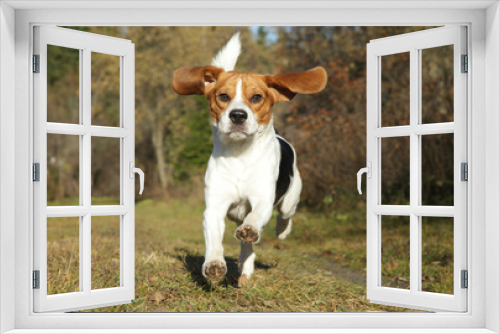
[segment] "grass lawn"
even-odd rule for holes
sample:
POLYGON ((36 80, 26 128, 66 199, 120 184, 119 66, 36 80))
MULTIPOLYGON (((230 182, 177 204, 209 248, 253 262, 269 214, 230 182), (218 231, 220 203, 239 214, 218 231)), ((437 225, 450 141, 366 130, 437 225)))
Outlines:
MULTIPOLYGON (((147 199, 136 203, 136 296, 131 304, 88 310, 92 312, 395 312, 407 312, 412 310, 371 304, 366 298, 366 225, 364 204, 347 212, 318 213, 301 208, 294 218, 294 229, 286 241, 279 241, 274 234, 274 218, 265 229, 260 243, 254 247, 257 255, 256 270, 248 285, 242 288, 235 287, 237 276, 237 260, 239 253, 239 243, 233 236, 236 225, 228 220, 224 240, 225 255, 228 267, 227 280, 213 287, 200 275, 204 252, 204 244, 202 228, 203 200, 192 197, 160 201, 147 199)), ((51 218, 48 222, 48 293, 56 293, 78 291, 78 218, 51 218)), ((424 291, 453 292, 453 226, 448 221, 438 220, 423 223, 422 232, 425 236, 423 262, 423 287, 424 291)), ((119 282, 119 240, 118 217, 93 217, 92 263, 93 289, 116 286, 119 282)), ((403 219, 382 220, 383 268, 382 281, 385 286, 409 287, 408 227, 403 219)))

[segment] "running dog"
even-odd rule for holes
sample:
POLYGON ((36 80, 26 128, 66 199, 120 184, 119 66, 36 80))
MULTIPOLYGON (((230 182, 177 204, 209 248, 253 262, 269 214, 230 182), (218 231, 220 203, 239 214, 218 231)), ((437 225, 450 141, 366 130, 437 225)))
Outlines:
POLYGON ((285 239, 292 229, 292 217, 295 213, 299 201, 302 183, 297 165, 295 149, 284 139, 275 133, 272 108, 275 103, 289 101, 297 94, 310 94, 319 92, 324 89, 327 81, 326 71, 321 66, 302 72, 290 74, 262 75, 252 72, 244 74, 233 70, 241 50, 241 44, 237 32, 221 50, 208 66, 176 69, 171 87, 180 95, 205 95, 210 107, 211 126, 213 138, 213 150, 209 160, 205 178, 205 208, 203 224, 206 250, 202 273, 210 281, 214 282, 224 279, 227 271, 222 242, 226 216, 238 225, 234 235, 241 243, 241 251, 238 261, 239 275, 239 285, 249 280, 253 272, 255 256, 252 245, 259 242, 262 229, 269 222, 275 206, 278 210, 276 233, 279 239, 285 239))

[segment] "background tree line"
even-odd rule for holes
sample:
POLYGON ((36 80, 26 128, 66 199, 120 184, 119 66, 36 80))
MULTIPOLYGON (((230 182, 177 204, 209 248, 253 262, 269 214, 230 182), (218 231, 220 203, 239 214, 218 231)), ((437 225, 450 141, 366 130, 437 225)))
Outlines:
MULTIPOLYGON (((204 171, 212 146, 208 106, 203 96, 180 97, 169 87, 176 68, 206 65, 237 29, 241 34, 243 50, 236 67, 239 72, 253 71, 265 74, 285 73, 305 70, 320 65, 326 68, 329 77, 326 89, 318 94, 296 97, 292 102, 274 105, 274 118, 277 131, 293 143, 298 153, 298 163, 304 182, 303 203, 318 208, 327 208, 339 204, 344 205, 356 195, 356 171, 366 165, 366 45, 370 40, 425 29, 421 27, 261 27, 254 29, 239 27, 73 27, 80 30, 128 39, 135 43, 136 163, 146 173, 145 196, 156 197, 201 194, 204 171)), ((422 51, 422 122, 453 122, 453 69, 452 48, 447 47, 422 51)), ((48 58, 48 121, 78 123, 79 81, 78 51, 51 46, 48 58)), ((423 136, 422 165, 424 204, 453 205, 453 135, 423 136)), ((119 126, 119 58, 114 56, 92 54, 92 124, 119 126)), ((406 53, 382 58, 382 126, 409 124, 409 58, 406 53)), ((78 141, 52 136, 48 141, 48 197, 50 201, 78 196, 78 141)), ((407 204, 409 198, 409 138, 382 139, 382 184, 384 204, 407 204)), ((92 185, 95 196, 117 197, 119 186, 114 165, 119 163, 119 148, 113 140, 96 141, 92 148, 92 185)))

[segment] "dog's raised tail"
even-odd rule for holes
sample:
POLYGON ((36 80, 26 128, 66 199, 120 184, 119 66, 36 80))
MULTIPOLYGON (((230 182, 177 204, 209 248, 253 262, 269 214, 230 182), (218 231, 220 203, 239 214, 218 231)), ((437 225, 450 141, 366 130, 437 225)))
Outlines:
POLYGON ((212 60, 212 65, 224 69, 226 72, 234 70, 237 60, 241 52, 240 33, 237 31, 227 43, 212 60))

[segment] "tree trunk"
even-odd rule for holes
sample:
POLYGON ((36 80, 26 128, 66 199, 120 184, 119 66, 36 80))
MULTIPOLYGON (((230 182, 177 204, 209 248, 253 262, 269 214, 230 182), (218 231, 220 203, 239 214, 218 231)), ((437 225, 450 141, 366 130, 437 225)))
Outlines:
POLYGON ((161 191, 163 194, 166 192, 168 181, 167 179, 166 166, 164 154, 164 130, 161 122, 157 122, 153 127, 152 142, 153 143, 156 160, 156 167, 158 175, 160 181, 161 191))

